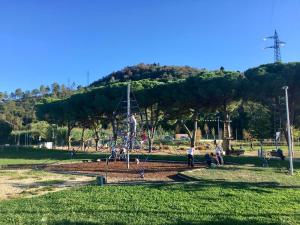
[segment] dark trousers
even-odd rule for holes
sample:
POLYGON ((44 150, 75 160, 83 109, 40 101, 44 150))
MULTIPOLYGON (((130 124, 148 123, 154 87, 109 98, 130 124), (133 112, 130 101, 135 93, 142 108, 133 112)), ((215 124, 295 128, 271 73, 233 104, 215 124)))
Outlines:
POLYGON ((220 165, 223 165, 224 163, 222 155, 218 154, 217 157, 218 161, 220 165))
POLYGON ((188 155, 188 166, 194 167, 194 156, 189 154, 188 155))
POLYGON ((212 161, 213 160, 207 160, 206 162, 209 167, 211 167, 212 161))

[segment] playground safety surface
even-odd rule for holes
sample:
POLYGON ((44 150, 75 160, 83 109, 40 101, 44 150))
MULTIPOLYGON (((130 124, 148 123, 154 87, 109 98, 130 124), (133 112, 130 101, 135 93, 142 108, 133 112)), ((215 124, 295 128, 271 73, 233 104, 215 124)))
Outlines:
MULTIPOLYGON (((107 182, 111 183, 129 181, 172 181, 178 179, 177 174, 182 171, 191 170, 192 168, 185 163, 156 162, 142 162, 138 163, 134 162, 130 162, 130 167, 131 168, 127 169, 127 163, 123 161, 111 161, 107 164, 104 160, 100 162, 87 162, 67 164, 51 165, 48 166, 44 169, 51 171, 66 173, 72 173, 88 175, 95 176, 99 176, 101 175, 107 178, 107 182)), ((202 164, 196 164, 193 168, 202 168, 205 166, 202 164)))

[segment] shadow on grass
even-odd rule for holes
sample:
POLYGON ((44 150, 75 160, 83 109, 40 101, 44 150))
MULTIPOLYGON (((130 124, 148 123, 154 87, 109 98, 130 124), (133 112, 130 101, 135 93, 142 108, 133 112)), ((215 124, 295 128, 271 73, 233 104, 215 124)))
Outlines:
MULTIPOLYGON (((234 164, 238 165, 253 164, 256 166, 258 166, 262 167, 263 163, 263 161, 259 158, 255 156, 224 156, 224 160, 225 164, 234 164)), ((270 158, 272 159, 268 160, 269 167, 283 167, 288 168, 289 166, 289 162, 288 160, 284 160, 284 161, 278 158, 270 158)), ((294 161, 294 167, 295 169, 300 168, 300 163, 294 161)))
POLYGON ((103 223, 105 222, 93 222, 85 221, 77 222, 66 220, 61 220, 63 221, 52 222, 54 223, 49 223, 49 225, 96 225, 100 224, 111 225, 125 225, 127 224, 122 222, 118 222, 116 221, 117 222, 112 221, 107 223, 108 222, 103 223))
POLYGON ((283 174, 289 175, 288 174, 288 168, 284 167, 262 167, 254 166, 235 165, 232 165, 228 166, 219 166, 215 168, 215 170, 232 171, 241 171, 258 172, 264 172, 262 173, 269 172, 283 174))
POLYGON ((239 220, 231 218, 217 218, 213 221, 198 221, 200 222, 190 221, 180 220, 172 225, 281 225, 282 223, 275 222, 271 222, 254 220, 246 220, 248 221, 243 220, 239 220))
POLYGON ((280 185, 280 183, 276 182, 237 182, 233 181, 217 180, 203 179, 199 180, 187 183, 183 183, 183 185, 179 186, 178 186, 171 184, 161 184, 163 185, 157 184, 149 185, 149 187, 153 188, 164 189, 179 190, 177 189, 183 190, 189 192, 197 191, 206 189, 211 187, 212 188, 217 187, 223 189, 237 190, 241 190, 250 191, 263 194, 266 193, 271 193, 275 190, 278 189, 300 189, 300 186, 296 185, 280 185))
MULTIPOLYGON (((187 220, 180 220, 180 219, 175 222, 163 223, 154 223, 156 224, 160 224, 181 225, 246 225, 244 224, 251 225, 280 225, 285 223, 266 221, 267 220, 262 221, 251 219, 244 220, 240 220, 232 218, 224 218, 216 217, 211 221, 199 221, 187 220)), ((115 221, 114 222, 112 218, 112 221, 108 222, 106 221, 100 222, 80 221, 76 222, 68 220, 57 221, 49 224, 54 225, 95 225, 99 224, 114 225, 124 225, 131 224, 131 223, 115 221)), ((143 224, 149 224, 145 220, 143 224)))

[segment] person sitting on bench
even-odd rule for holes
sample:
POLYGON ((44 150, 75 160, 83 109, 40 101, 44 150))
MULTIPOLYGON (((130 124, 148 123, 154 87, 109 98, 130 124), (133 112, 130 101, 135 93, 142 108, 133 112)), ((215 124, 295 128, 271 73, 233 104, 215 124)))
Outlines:
POLYGON ((218 159, 217 155, 213 154, 215 153, 210 153, 210 157, 211 157, 213 162, 211 163, 215 165, 220 165, 219 159, 218 159))
POLYGON ((126 158, 127 151, 126 148, 121 148, 120 151, 119 155, 120 159, 121 160, 125 160, 126 158))
POLYGON ((76 152, 74 148, 73 148, 71 152, 70 153, 71 158, 73 158, 75 156, 76 152))
POLYGON ((208 154, 210 153, 206 153, 205 155, 205 159, 206 163, 208 166, 209 167, 211 167, 212 161, 212 159, 210 155, 208 154))
POLYGON ((283 159, 284 161, 285 157, 283 154, 283 152, 279 147, 276 152, 278 157, 280 157, 282 161, 283 159))

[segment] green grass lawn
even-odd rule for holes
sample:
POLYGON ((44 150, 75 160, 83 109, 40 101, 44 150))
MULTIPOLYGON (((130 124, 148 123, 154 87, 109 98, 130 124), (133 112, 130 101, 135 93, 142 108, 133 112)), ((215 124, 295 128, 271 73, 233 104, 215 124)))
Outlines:
POLYGON ((296 172, 294 176, 286 175, 286 162, 278 160, 271 160, 269 169, 256 166, 260 164, 256 157, 228 157, 227 160, 235 161, 239 165, 227 165, 213 169, 207 169, 197 170, 188 174, 198 179, 198 181, 186 183, 153 185, 95 186, 89 186, 62 191, 28 199, 7 200, 0 202, 0 224, 50 224, 54 225, 63 224, 85 224, 89 225, 102 224, 117 224, 121 225, 128 224, 178 224, 193 225, 198 224, 211 225, 226 224, 230 225, 249 224, 261 225, 265 224, 294 225, 300 224, 300 182, 299 163, 295 163, 296 172))
POLYGON ((190 225, 197 224, 226 224, 230 225, 241 224, 254 224, 258 225, 269 224, 291 224, 295 225, 300 223, 299 213, 300 207, 299 198, 300 192, 299 188, 275 187, 256 185, 247 186, 230 182, 212 182, 200 182, 180 184, 137 186, 106 186, 102 187, 92 186, 49 194, 35 198, 4 201, 0 202, 0 224, 86 224, 90 225, 99 224, 182 224, 190 225))
POLYGON ((83 159, 96 159, 100 157, 104 157, 108 154, 77 152, 75 157, 71 160, 70 152, 63 150, 58 150, 40 149, 28 147, 2 147, 0 150, 0 165, 19 164, 41 164, 45 163, 64 162, 80 161, 83 159))
POLYGON ((186 175, 200 181, 204 182, 225 182, 234 184, 238 183, 244 186, 259 186, 259 185, 271 187, 281 187, 296 188, 300 188, 300 171, 296 170, 294 176, 289 176, 287 168, 281 167, 258 167, 252 164, 245 164, 243 165, 228 165, 217 167, 213 169, 202 168, 189 171, 182 172, 182 174, 186 175))

